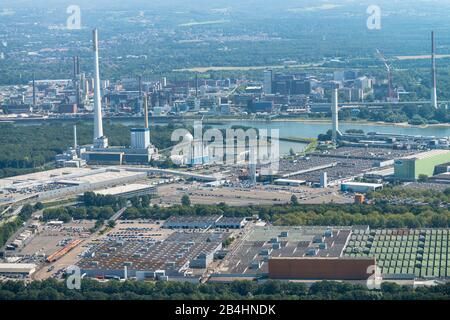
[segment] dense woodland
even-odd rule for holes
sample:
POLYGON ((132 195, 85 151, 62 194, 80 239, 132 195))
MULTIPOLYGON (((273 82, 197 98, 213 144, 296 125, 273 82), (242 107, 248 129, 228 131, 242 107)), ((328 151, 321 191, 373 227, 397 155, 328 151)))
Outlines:
POLYGON ((65 283, 51 279, 43 281, 35 281, 28 284, 12 281, 0 283, 0 300, 253 300, 380 300, 449 300, 450 284, 415 289, 390 283, 383 283, 380 290, 369 290, 366 286, 327 281, 317 282, 308 287, 304 284, 274 281, 269 281, 261 283, 246 281, 238 281, 228 284, 216 284, 212 283, 200 284, 195 284, 187 282, 143 282, 129 281, 123 282, 111 281, 104 283, 88 279, 82 281, 80 290, 69 290, 65 283))
MULTIPOLYGON (((0 178, 22 174, 51 168, 54 164, 55 155, 61 153, 69 147, 73 145, 73 131, 72 124, 53 123, 49 124, 22 126, 17 126, 10 124, 0 124, 0 178)), ((126 146, 130 146, 130 127, 106 122, 104 127, 105 133, 108 137, 111 145, 126 146)), ((172 124, 165 126, 158 126, 150 130, 152 143, 158 148, 164 149, 171 145, 170 137, 174 127, 172 124)), ((80 145, 92 143, 93 125, 84 123, 77 123, 77 130, 78 142, 80 145)))

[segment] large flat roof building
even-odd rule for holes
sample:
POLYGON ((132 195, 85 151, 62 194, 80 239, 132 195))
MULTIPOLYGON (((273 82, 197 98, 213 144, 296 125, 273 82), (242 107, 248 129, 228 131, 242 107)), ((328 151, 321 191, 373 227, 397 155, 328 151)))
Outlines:
POLYGON ((395 179, 402 181, 413 181, 418 179, 420 175, 425 175, 429 177, 433 176, 435 173, 435 167, 442 164, 450 162, 450 150, 437 149, 401 158, 395 161, 394 165, 395 179))
POLYGON ((126 198, 131 198, 135 196, 152 195, 156 194, 156 187, 144 184, 126 184, 128 185, 123 185, 105 189, 95 191, 96 194, 105 195, 109 195, 118 196, 126 198))
POLYGON ((341 190, 344 191, 355 192, 359 192, 364 193, 377 190, 383 188, 383 184, 373 183, 351 182, 341 183, 341 190))
POLYGON ((36 265, 34 264, 20 263, 0 263, 0 275, 4 275, 8 276, 12 275, 29 276, 33 274, 36 270, 36 265))

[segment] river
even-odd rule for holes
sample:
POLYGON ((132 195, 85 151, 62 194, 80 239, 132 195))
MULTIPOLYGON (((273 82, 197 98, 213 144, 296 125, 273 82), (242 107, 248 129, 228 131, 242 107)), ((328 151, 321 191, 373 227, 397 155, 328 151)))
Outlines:
MULTIPOLYGON (((316 138, 319 134, 324 133, 331 128, 331 122, 291 121, 283 121, 239 120, 221 122, 217 121, 218 124, 204 124, 217 128, 227 128, 236 125, 261 129, 279 129, 279 136, 283 138, 293 138, 297 137, 306 138, 316 138)), ((358 129, 362 130, 366 133, 373 132, 399 134, 417 135, 441 137, 446 137, 450 136, 450 126, 433 126, 425 127, 392 125, 368 123, 360 123, 342 122, 339 129, 343 132, 349 129, 358 129)), ((283 141, 280 144, 280 154, 287 154, 292 147, 297 152, 302 151, 306 145, 302 143, 289 142, 283 141)), ((137 119, 108 119, 112 123, 120 123, 126 125, 142 125, 141 121, 137 119)), ((193 120, 188 120, 183 123, 192 124, 193 120)), ((158 123, 158 125, 163 125, 163 123, 158 123)))

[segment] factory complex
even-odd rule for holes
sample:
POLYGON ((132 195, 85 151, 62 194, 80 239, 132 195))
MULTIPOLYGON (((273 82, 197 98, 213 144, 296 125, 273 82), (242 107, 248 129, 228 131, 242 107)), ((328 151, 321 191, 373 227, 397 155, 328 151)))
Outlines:
MULTIPOLYGON (((384 280, 413 282, 421 280, 439 279, 446 280, 450 275, 448 239, 450 235, 447 229, 370 229, 366 226, 343 227, 285 226, 272 226, 250 218, 227 218, 215 216, 212 217, 173 217, 165 221, 135 220, 131 221, 119 220, 116 226, 106 234, 96 239, 82 238, 83 242, 69 260, 81 269, 84 276, 100 279, 133 279, 144 281, 228 282, 235 280, 255 280, 276 279, 306 281, 325 279, 336 280, 365 281, 377 271, 376 276, 384 280), (176 221, 178 228, 172 227, 176 221)), ((40 273, 45 275, 49 263, 42 263, 40 273)), ((61 257, 59 261, 62 268, 65 257, 61 257)), ((67 240, 62 244, 73 243, 67 240)))
MULTIPOLYGON (((169 156, 152 144, 148 119, 148 96, 139 94, 138 103, 144 114, 143 127, 130 129, 130 146, 111 146, 103 131, 97 29, 93 32, 94 58, 94 131, 92 145, 78 146, 76 127, 74 127, 74 145, 55 158, 57 169, 0 179, 0 224, 15 218, 23 205, 63 200, 75 210, 82 206, 81 195, 89 191, 98 195, 130 199, 123 207, 114 209, 104 230, 95 229, 99 218, 64 221, 46 221, 35 215, 33 224, 24 223, 19 232, 11 237, 0 252, 7 264, 0 264, 0 276, 39 279, 61 276, 69 266, 77 266, 85 278, 150 281, 228 282, 239 279, 261 281, 272 279, 302 281, 331 280, 366 281, 372 277, 414 284, 417 280, 447 280, 450 276, 449 229, 371 229, 366 226, 274 226, 257 217, 225 216, 219 213, 190 215, 170 213, 161 220, 121 219, 128 208, 150 210, 156 206, 168 207, 182 203, 184 207, 194 204, 241 206, 285 204, 367 204, 364 194, 383 189, 386 184, 427 182, 440 188, 450 183, 450 158, 449 139, 421 136, 344 132, 339 129, 339 115, 338 88, 332 87, 331 105, 326 106, 332 117, 331 132, 325 140, 310 142, 311 149, 304 153, 295 153, 276 159, 279 170, 272 171, 271 166, 261 161, 271 153, 276 140, 270 140, 270 151, 253 150, 253 145, 234 154, 232 163, 215 162, 213 154, 217 150, 195 135, 188 133, 183 137, 184 151, 169 156), (169 169, 158 167, 158 161, 164 158, 170 163, 169 169), (147 196, 145 207, 140 205, 143 196, 147 196)), ((262 104, 254 104, 254 108, 263 108, 262 104)))
POLYGON ((144 172, 128 170, 124 168, 106 167, 108 168, 62 168, 3 179, 0 180, 0 204, 7 205, 50 200, 71 197, 81 194, 87 191, 93 191, 97 190, 104 194, 108 193, 116 195, 126 195, 133 191, 141 191, 152 192, 149 188, 153 185, 157 184, 160 180, 148 181, 148 186, 133 184, 133 182, 146 180, 149 174, 145 171, 144 172), (123 185, 122 189, 114 189, 107 192, 104 189, 108 187, 118 186, 123 185))

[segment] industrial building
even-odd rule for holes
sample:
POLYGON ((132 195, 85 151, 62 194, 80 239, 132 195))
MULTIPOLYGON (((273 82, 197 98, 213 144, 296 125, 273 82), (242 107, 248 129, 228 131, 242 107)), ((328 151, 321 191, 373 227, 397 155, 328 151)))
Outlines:
POLYGON ((429 181, 430 182, 442 184, 449 184, 450 182, 450 172, 444 172, 446 173, 441 173, 434 176, 428 179, 429 181))
POLYGON ((235 248, 226 257, 220 268, 220 273, 214 275, 215 280, 222 277, 239 277, 244 276, 253 278, 257 278, 269 274, 269 264, 271 259, 282 257, 340 257, 344 249, 349 236, 351 232, 351 228, 344 228, 310 227, 305 226, 299 227, 265 226, 255 226, 249 230, 240 242, 239 246, 235 248))
POLYGON ((32 275, 36 270, 37 266, 35 264, 21 263, 0 263, 0 275, 8 277, 28 277, 32 275))
POLYGON ((403 279, 426 278, 450 278, 450 267, 448 254, 450 234, 448 227, 440 229, 369 229, 354 231, 350 237, 343 254, 344 257, 357 258, 375 258, 383 279, 399 280, 403 279))
POLYGON ((207 217, 197 216, 173 216, 166 220, 164 224, 164 228, 175 229, 207 229, 212 227, 223 217, 220 215, 212 215, 207 217))
POLYGON ((274 180, 274 184, 280 185, 297 186, 305 185, 306 183, 306 181, 304 180, 286 179, 285 179, 279 178, 281 179, 276 179, 274 180))
POLYGON ((156 187, 144 184, 128 184, 126 185, 118 186, 110 188, 95 191, 96 194, 101 195, 114 195, 112 196, 127 198, 138 197, 146 195, 156 195, 157 191, 156 187))
POLYGON ((24 175, 0 179, 0 202, 5 204, 12 203, 18 203, 31 200, 40 201, 59 198, 82 193, 125 184, 147 179, 148 175, 147 171, 134 171, 123 168, 110 167, 97 169, 81 168, 71 168, 67 167, 24 175))
POLYGON ((212 215, 210 216, 173 216, 166 220, 163 226, 164 228, 175 229, 207 229, 211 228, 232 229, 238 229, 244 227, 246 219, 242 217, 224 217, 220 215, 212 215))
POLYGON ((139 280, 151 279, 164 280, 170 280, 174 279, 199 282, 199 278, 188 272, 193 269, 205 269, 213 260, 215 253, 222 249, 222 241, 227 238, 229 234, 218 232, 211 233, 175 232, 164 238, 145 238, 138 237, 123 239, 123 234, 119 237, 109 238, 88 252, 78 265, 88 277, 121 278, 135 277, 139 280))
MULTIPOLYGON (((158 150, 151 144, 150 137, 150 132, 148 122, 148 103, 147 96, 144 96, 143 106, 144 112, 145 124, 144 128, 135 128, 131 129, 131 147, 117 146, 109 146, 108 139, 104 134, 103 130, 102 113, 102 102, 100 88, 99 53, 98 38, 98 32, 96 28, 93 33, 94 67, 94 130, 93 145, 77 147, 75 142, 74 150, 73 148, 61 155, 57 155, 56 160, 59 166, 63 167, 70 166, 74 166, 74 160, 81 159, 90 164, 114 165, 131 164, 147 164, 153 159, 158 159, 158 150)), ((76 142, 76 131, 74 139, 76 142)), ((83 165, 79 162, 78 166, 83 165)))
POLYGON ((383 184, 373 183, 352 182, 341 183, 341 191, 346 192, 365 193, 378 190, 383 188, 383 184))
POLYGON ((450 150, 437 149, 409 156, 396 160, 394 166, 395 174, 395 179, 401 181, 413 181, 418 180, 420 175, 425 175, 428 177, 432 177, 435 173, 436 166, 438 166, 450 162, 450 150))

